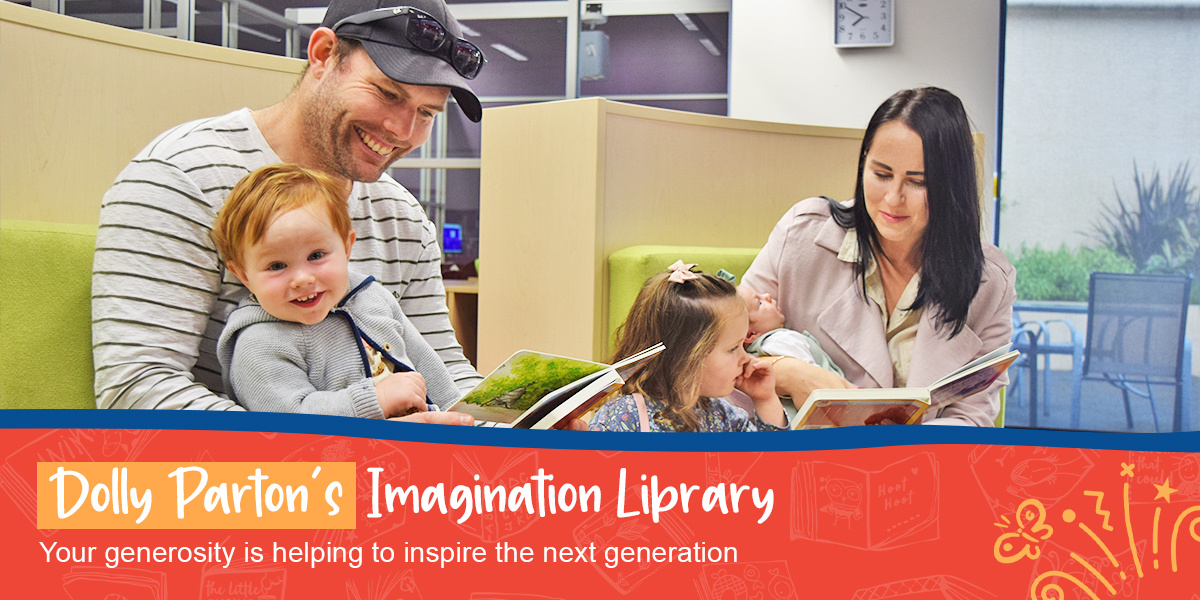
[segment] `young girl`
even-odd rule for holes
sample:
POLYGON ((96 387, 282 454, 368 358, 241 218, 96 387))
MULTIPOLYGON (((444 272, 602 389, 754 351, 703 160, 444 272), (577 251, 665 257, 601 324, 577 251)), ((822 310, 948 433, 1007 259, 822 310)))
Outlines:
POLYGON ((711 275, 690 270, 694 266, 677 261, 668 271, 654 276, 644 285, 619 332, 615 356, 624 357, 662 341, 667 349, 627 382, 625 390, 632 393, 616 397, 599 409, 589 425, 592 431, 749 431, 786 429, 786 414, 774 390, 774 379, 766 362, 749 357, 742 346, 748 330, 747 308, 731 283, 711 275), (755 414, 749 414, 725 400, 736 387, 752 399, 755 414))

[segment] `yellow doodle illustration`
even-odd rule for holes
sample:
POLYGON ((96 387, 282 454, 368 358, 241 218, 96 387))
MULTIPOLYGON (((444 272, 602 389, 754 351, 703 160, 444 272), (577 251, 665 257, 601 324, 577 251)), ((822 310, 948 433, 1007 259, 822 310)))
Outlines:
MULTIPOLYGON (((1036 560, 1040 555, 1040 543, 1049 539, 1053 534, 1053 528, 1045 524, 1046 514, 1045 508, 1041 501, 1036 499, 1029 499, 1019 505, 1015 516, 1016 522, 1016 530, 1000 535, 995 542, 994 553, 997 560, 1002 563, 1013 563, 1025 558, 1036 560), (1025 542, 1017 549, 1017 543, 1025 542)), ((1001 517, 1005 524, 995 524, 1006 530, 1011 524, 1006 517, 1001 517)))
POLYGON ((1200 523, 1200 512, 1200 506, 1194 506, 1182 512, 1176 520, 1172 530, 1171 545, 1171 566, 1173 572, 1178 572, 1177 549, 1178 536, 1180 528, 1186 518, 1190 515, 1196 514, 1191 520, 1188 526, 1188 530, 1192 539, 1196 541, 1200 542, 1200 532, 1197 528, 1200 523))
POLYGON ((1075 509, 1065 508, 1058 514, 1063 525, 1072 525, 1083 537, 1072 534, 1069 526, 1054 540, 1051 561, 1040 561, 1045 545, 1055 533, 1055 524, 1049 523, 1046 507, 1040 498, 1027 498, 1018 505, 1012 516, 1000 515, 1002 532, 995 540, 993 551, 997 562, 1013 564, 1027 558, 1034 562, 1036 571, 1043 571, 1033 579, 1030 589, 1030 600, 1056 600, 1069 597, 1064 587, 1074 586, 1072 597, 1100 600, 1098 593, 1107 593, 1107 597, 1136 597, 1136 582, 1159 570, 1164 563, 1159 558, 1167 531, 1160 531, 1162 525, 1170 527, 1169 550, 1171 575, 1188 576, 1180 572, 1179 546, 1182 541, 1200 542, 1200 505, 1186 506, 1171 503, 1171 496, 1180 490, 1171 487, 1170 478, 1160 474, 1158 480, 1136 478, 1137 464, 1121 462, 1119 471, 1120 489, 1120 511, 1111 509, 1114 495, 1102 490, 1082 490, 1082 496, 1094 499, 1094 509, 1077 513, 1075 509), (1090 542, 1096 550, 1063 551, 1061 543, 1086 545, 1090 542), (1152 521, 1145 500, 1149 498, 1143 486, 1156 490, 1152 521), (1142 503, 1131 506, 1131 485, 1143 488, 1136 492, 1142 503), (1118 539, 1119 559, 1110 544, 1118 539), (1149 535, 1143 529, 1151 523, 1149 535), (1127 550, 1121 550, 1122 542, 1127 543, 1127 550), (1080 554, 1092 554, 1089 560, 1080 554))
POLYGON ((1100 491, 1084 491, 1082 495, 1096 497, 1096 504, 1095 513, 1103 518, 1102 528, 1107 531, 1113 531, 1113 528, 1110 523, 1111 511, 1105 510, 1102 507, 1104 496, 1104 492, 1100 491))
POLYGON ((1158 492, 1155 499, 1165 499, 1168 504, 1170 501, 1170 495, 1178 490, 1170 488, 1169 483, 1169 478, 1162 484, 1155 484, 1154 486, 1158 492))

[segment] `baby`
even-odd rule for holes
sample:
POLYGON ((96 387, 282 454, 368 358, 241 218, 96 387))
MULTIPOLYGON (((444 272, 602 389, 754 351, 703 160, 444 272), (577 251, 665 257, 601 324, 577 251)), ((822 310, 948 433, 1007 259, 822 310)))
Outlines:
POLYGON ((746 305, 749 316, 749 330, 745 339, 747 353, 757 356, 789 356, 820 367, 842 376, 843 372, 822 349, 818 341, 806 331, 800 332, 785 328, 785 318, 777 303, 770 294, 760 293, 744 284, 737 287, 737 292, 746 305))
POLYGON ((403 313, 393 295, 371 277, 349 270, 349 254, 356 238, 347 209, 348 190, 324 174, 294 165, 270 165, 250 173, 235 186, 215 220, 212 236, 226 267, 252 292, 229 316, 216 347, 227 392, 242 406, 254 411, 297 412, 377 418, 399 416, 437 406, 448 407, 460 397, 446 366, 403 313))

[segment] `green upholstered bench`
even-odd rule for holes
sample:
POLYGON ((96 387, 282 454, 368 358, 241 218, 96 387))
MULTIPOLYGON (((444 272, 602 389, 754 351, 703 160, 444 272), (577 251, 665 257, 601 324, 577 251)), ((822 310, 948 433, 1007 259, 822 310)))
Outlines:
POLYGON ((682 260, 686 263, 696 263, 699 270, 714 274, 720 269, 725 269, 740 278, 748 269, 758 252, 759 248, 728 248, 705 246, 640 245, 624 248, 609 255, 609 298, 608 309, 610 342, 614 340, 616 329, 623 323, 640 289, 647 279, 666 268, 677 260, 682 260))
POLYGON ((0 408, 95 408, 91 338, 90 286, 97 226, 7 220, 0 222, 0 331, 0 408))

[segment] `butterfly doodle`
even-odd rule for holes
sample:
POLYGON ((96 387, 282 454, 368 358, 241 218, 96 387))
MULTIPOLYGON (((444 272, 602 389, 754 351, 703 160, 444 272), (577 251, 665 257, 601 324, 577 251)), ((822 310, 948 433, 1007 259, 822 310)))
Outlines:
POLYGON ((1006 531, 997 538, 994 548, 994 556, 1001 563, 1013 563, 1025 558, 1036 560, 1040 555, 1040 544, 1053 536, 1053 527, 1045 523, 1046 511, 1041 501, 1036 499, 1027 499, 1018 506, 1015 515, 1016 523, 1014 532, 1008 530, 1012 525, 1006 516, 1001 517, 1004 524, 995 524, 1006 531), (1017 548, 1022 539, 1026 542, 1017 548))

